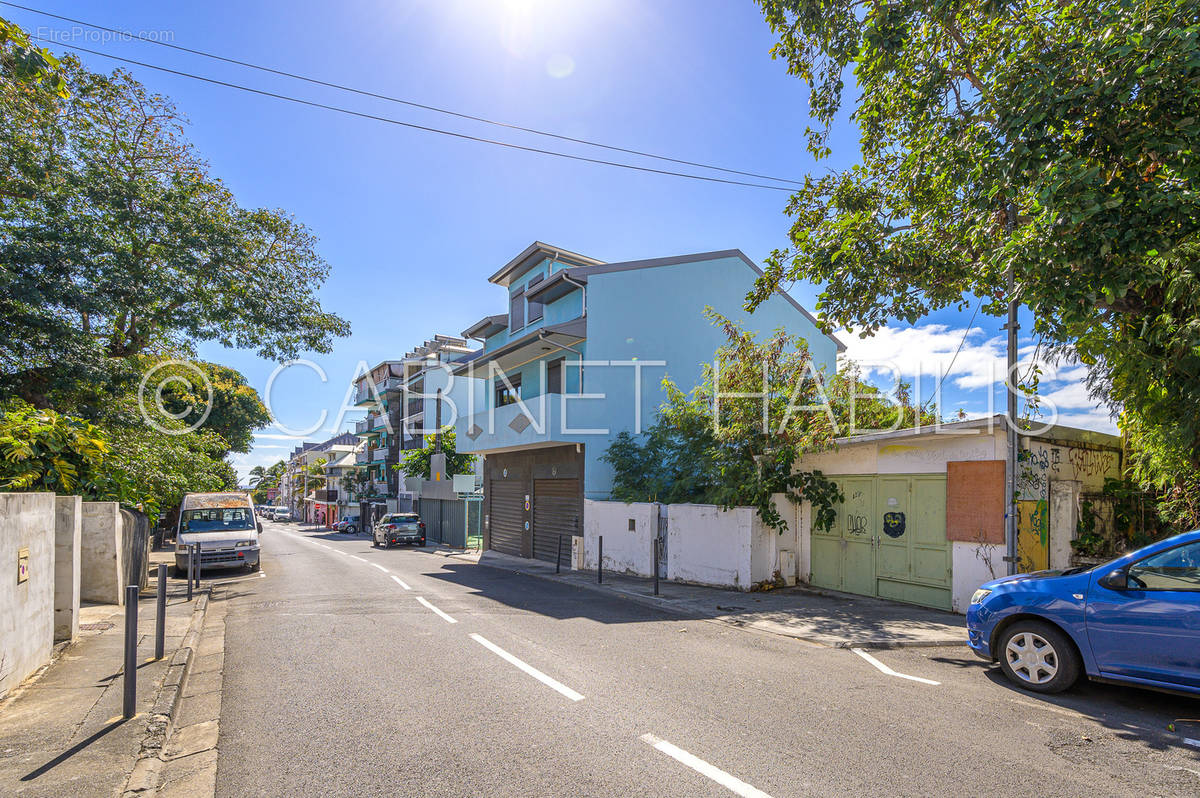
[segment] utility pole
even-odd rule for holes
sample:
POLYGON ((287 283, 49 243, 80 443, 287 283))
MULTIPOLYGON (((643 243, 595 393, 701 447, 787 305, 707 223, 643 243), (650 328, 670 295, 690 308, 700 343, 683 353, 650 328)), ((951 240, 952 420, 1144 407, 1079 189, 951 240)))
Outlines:
MULTIPOLYGON (((1014 267, 1010 262, 1007 275, 1007 289, 1009 298, 1007 323, 1005 327, 1007 334, 1007 368, 1005 380, 1006 400, 1006 429, 1007 435, 1005 501, 1005 529, 1007 574, 1011 575, 1017 573, 1018 559, 1018 534, 1016 493, 1017 489, 1016 470, 1018 463, 1017 402, 1017 389, 1015 383, 1015 375, 1017 363, 1017 334, 1018 330, 1014 267)), ((1010 238, 1015 227, 1015 208, 1010 200, 1007 206, 1006 228, 1010 238)))

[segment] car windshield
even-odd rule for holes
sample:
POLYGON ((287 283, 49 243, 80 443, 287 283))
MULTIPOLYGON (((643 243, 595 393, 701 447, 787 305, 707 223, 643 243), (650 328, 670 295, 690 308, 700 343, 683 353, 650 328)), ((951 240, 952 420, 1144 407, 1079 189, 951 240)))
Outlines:
POLYGON ((253 529, 253 523, 252 516, 248 508, 215 508, 205 509, 185 510, 182 515, 180 531, 186 533, 241 530, 253 529))

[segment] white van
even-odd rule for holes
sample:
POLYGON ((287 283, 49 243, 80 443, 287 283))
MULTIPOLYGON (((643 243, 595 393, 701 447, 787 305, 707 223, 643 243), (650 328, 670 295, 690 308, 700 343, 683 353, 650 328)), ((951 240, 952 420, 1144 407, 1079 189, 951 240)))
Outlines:
POLYGON ((235 492, 191 493, 185 495, 180 509, 176 539, 175 564, 178 573, 186 573, 188 566, 188 545, 198 544, 198 567, 203 568, 227 568, 246 567, 253 571, 258 569, 260 564, 260 550, 259 537, 262 527, 255 515, 251 498, 248 493, 235 492))

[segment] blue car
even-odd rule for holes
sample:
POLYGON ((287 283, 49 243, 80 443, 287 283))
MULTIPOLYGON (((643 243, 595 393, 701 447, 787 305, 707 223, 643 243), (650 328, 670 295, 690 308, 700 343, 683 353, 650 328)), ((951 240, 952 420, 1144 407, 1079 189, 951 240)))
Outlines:
POLYGON ((978 656, 999 664, 1009 679, 1025 689, 1045 693, 1057 693, 1073 685, 1083 672, 1092 679, 1200 695, 1200 530, 1162 540, 1098 567, 1037 572, 998 579, 984 584, 973 596, 967 614, 969 645, 978 656))

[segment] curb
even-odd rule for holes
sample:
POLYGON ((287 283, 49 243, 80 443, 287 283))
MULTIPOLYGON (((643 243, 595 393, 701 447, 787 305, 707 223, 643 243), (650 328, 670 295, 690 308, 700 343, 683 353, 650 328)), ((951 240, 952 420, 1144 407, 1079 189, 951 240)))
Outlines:
POLYGON ((188 628, 179 647, 172 656, 162 684, 159 688, 147 721, 147 734, 143 739, 138 758, 121 794, 125 798, 153 793, 158 787, 158 775, 164 763, 161 757, 162 749, 172 730, 191 668, 211 596, 211 586, 200 589, 188 628))
POLYGON ((828 648, 843 649, 861 648, 868 649, 888 649, 966 646, 965 630, 962 638, 938 638, 931 640, 899 640, 888 638, 830 642, 827 636, 817 636, 797 633, 789 630, 765 628, 756 622, 738 623, 716 617, 696 619, 694 613, 670 599, 652 597, 591 583, 564 580, 559 576, 532 570, 525 570, 502 563, 478 561, 480 566, 536 578, 564 585, 626 599, 640 605, 655 608, 683 617, 731 626, 738 629, 798 640, 828 648))

